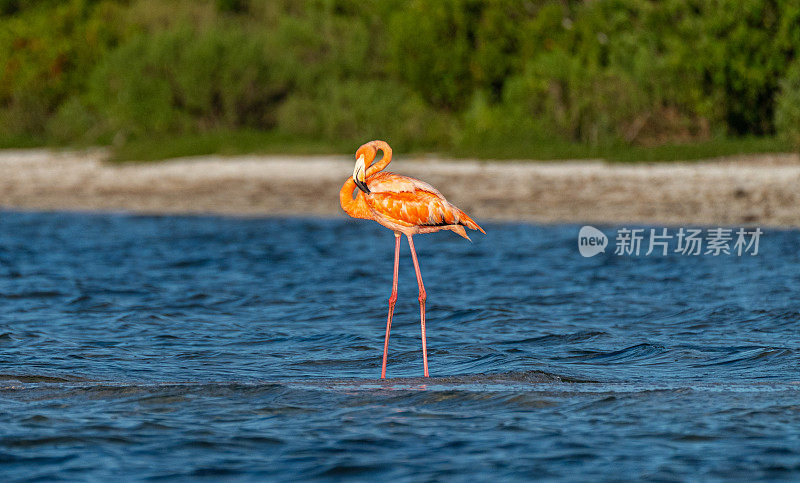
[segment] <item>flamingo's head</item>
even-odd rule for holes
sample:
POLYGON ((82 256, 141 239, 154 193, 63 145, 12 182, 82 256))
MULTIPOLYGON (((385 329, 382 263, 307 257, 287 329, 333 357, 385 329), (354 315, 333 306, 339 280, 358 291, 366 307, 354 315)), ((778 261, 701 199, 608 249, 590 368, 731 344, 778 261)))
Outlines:
POLYGON ((361 146, 356 153, 356 160, 353 175, 353 179, 357 187, 366 194, 370 194, 370 191, 366 183, 366 169, 373 160, 377 151, 371 146, 367 144, 361 146))

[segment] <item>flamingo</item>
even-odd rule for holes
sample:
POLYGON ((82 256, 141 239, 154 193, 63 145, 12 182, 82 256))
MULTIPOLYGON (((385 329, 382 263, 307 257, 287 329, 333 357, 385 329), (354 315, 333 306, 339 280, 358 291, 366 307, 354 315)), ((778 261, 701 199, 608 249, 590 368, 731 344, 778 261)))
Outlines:
POLYGON ((385 379, 390 331, 394 309, 397 297, 400 238, 403 233, 407 237, 416 274, 419 291, 422 348, 424 377, 429 377, 426 342, 425 313, 426 294, 412 237, 419 233, 428 233, 443 230, 450 230, 471 241, 464 227, 486 233, 479 225, 460 209, 448 202, 440 192, 425 182, 409 177, 383 171, 392 160, 392 149, 385 141, 374 140, 359 147, 355 155, 356 160, 353 175, 347 179, 340 191, 340 205, 348 215, 355 218, 370 219, 393 231, 395 236, 394 262, 392 292, 390 297, 382 360, 381 379, 385 379), (372 164, 379 150, 384 154, 378 163, 372 164), (359 191, 353 196, 356 187, 359 191))

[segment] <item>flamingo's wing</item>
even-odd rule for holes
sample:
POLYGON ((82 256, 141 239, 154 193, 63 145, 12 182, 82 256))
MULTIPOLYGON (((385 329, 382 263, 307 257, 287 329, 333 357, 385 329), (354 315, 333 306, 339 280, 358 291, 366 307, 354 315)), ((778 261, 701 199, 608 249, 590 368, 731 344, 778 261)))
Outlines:
POLYGON ((442 194, 430 185, 420 180, 387 172, 382 172, 370 178, 368 184, 371 193, 368 197, 370 207, 386 217, 402 225, 425 227, 450 227, 457 233, 466 237, 463 226, 483 232, 480 226, 462 211, 447 201, 442 194))
POLYGON ((434 194, 443 200, 446 198, 431 185, 427 183, 417 179, 388 172, 382 172, 372 176, 368 181, 371 192, 386 193, 415 192, 419 190, 434 194))

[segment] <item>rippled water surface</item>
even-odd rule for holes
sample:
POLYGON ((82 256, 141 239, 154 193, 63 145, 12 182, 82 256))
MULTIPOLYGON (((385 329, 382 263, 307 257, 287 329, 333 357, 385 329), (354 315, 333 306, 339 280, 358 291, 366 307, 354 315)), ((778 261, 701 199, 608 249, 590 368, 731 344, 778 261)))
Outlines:
POLYGON ((393 235, 369 221, 0 213, 0 475, 4 478, 75 479, 193 477, 236 479, 338 478, 419 480, 547 477, 573 479, 797 478, 800 474, 800 303, 800 231, 765 231, 758 256, 580 257, 575 243, 579 226, 486 225, 487 236, 476 235, 472 244, 448 232, 416 237, 428 298, 428 339, 431 379, 422 379, 416 282, 406 244, 401 252, 400 293, 393 327, 387 383, 378 380, 392 265, 393 235))

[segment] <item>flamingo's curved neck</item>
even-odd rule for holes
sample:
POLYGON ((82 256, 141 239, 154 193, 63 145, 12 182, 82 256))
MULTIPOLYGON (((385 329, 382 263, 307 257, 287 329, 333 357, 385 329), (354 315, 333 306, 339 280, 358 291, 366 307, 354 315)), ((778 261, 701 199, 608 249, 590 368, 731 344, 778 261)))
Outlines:
POLYGON ((376 151, 376 156, 378 150, 383 151, 383 157, 379 162, 373 165, 369 166, 365 174, 368 177, 386 168, 391 161, 392 157, 392 149, 386 142, 380 141, 373 141, 370 143, 376 151))
POLYGON ((366 216, 367 209, 364 203, 363 194, 359 189, 356 198, 353 198, 353 193, 356 188, 356 185, 351 175, 345 182, 340 191, 340 207, 350 216, 356 218, 365 218, 366 216))
POLYGON ((353 216, 357 202, 353 197, 353 192, 357 186, 351 176, 345 182, 340 191, 340 206, 348 215, 353 216))
MULTIPOLYGON (((365 200, 364 193, 358 189, 355 199, 352 194, 356 188, 356 183, 351 175, 345 182, 340 191, 340 206, 346 213, 352 217, 359 218, 370 218, 370 211, 365 200)), ((392 154, 392 148, 385 142, 376 140, 368 143, 373 148, 375 153, 369 161, 371 163, 377 154, 378 149, 383 152, 383 157, 379 162, 373 165, 369 165, 364 176, 368 177, 382 170, 391 162, 392 154)))

